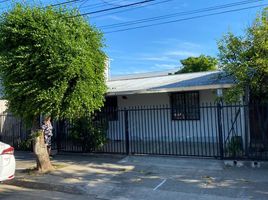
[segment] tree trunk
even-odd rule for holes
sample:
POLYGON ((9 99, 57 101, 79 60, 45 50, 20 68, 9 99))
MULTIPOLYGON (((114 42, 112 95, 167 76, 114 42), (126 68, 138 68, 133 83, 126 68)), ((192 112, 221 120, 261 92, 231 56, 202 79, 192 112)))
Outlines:
POLYGON ((39 125, 38 120, 34 119, 32 129, 32 134, 37 136, 35 138, 34 136, 34 141, 33 150, 36 156, 37 166, 38 171, 42 172, 43 173, 54 170, 54 168, 51 163, 50 160, 47 148, 47 146, 45 143, 44 138, 44 134, 42 130, 42 129, 39 128, 39 125))

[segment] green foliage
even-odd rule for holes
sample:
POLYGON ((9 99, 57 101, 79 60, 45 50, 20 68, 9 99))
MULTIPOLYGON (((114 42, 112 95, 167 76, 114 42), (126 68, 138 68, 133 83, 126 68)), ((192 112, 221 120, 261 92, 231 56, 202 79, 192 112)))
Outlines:
POLYGON ((30 140, 32 140, 42 135, 43 134, 43 130, 40 129, 40 130, 35 131, 30 134, 30 140))
POLYGON ((260 101, 268 101, 268 61, 267 57, 268 53, 268 8, 266 8, 256 19, 252 26, 247 29, 245 35, 241 36, 236 36, 231 33, 226 34, 218 43, 219 53, 220 68, 224 70, 228 74, 226 75, 232 76, 236 79, 237 83, 230 91, 229 98, 243 94, 246 88, 248 88, 252 96, 256 99, 260 101))
POLYGON ((221 98, 223 101, 224 102, 228 104, 232 104, 235 103, 240 102, 241 98, 241 93, 242 95, 243 91, 241 91, 241 88, 235 85, 236 86, 234 86, 230 89, 231 88, 225 89, 223 91, 223 95, 222 97, 218 97, 221 98))
POLYGON ((217 63, 218 63, 217 59, 210 56, 201 55, 198 57, 188 57, 187 59, 181 60, 182 67, 183 68, 176 72, 175 73, 175 74, 186 73, 196 72, 209 71, 217 70, 217 63))
POLYGON ((234 157, 241 155, 241 154, 243 151, 242 137, 240 136, 232 136, 231 140, 230 141, 227 146, 227 151, 229 154, 229 156, 234 157))
POLYGON ((24 140, 20 142, 19 141, 18 148, 19 150, 24 151, 30 151, 32 148, 32 144, 30 139, 26 139, 28 140, 24 140))
POLYGON ((73 121, 71 126, 69 129, 70 133, 69 138, 75 145, 79 145, 83 147, 82 148, 83 152, 90 152, 94 150, 95 149, 101 148, 106 142, 106 132, 108 128, 108 123, 103 120, 98 120, 91 117, 82 117, 73 121))
POLYGON ((39 137, 43 132, 42 130, 38 130, 33 132, 29 131, 32 133, 29 133, 27 138, 24 140, 19 141, 17 145, 18 145, 18 149, 24 151, 28 151, 32 149, 32 143, 34 142, 35 138, 39 137))
POLYGON ((16 4, 9 12, 2 14, 0 22, 0 73, 4 90, 4 98, 8 100, 9 108, 12 113, 28 121, 41 114, 52 116, 54 118, 66 118, 71 119, 85 115, 87 113, 91 113, 103 105, 103 98, 106 90, 104 74, 106 57, 102 49, 104 47, 102 33, 94 27, 90 26, 86 19, 82 17, 72 17, 77 11, 53 7, 43 8, 29 6, 20 4, 16 4))

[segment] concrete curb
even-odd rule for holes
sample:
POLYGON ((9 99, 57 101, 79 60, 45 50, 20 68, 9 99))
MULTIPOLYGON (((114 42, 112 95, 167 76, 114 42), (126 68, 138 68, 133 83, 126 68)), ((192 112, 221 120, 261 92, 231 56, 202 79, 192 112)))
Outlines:
POLYGON ((255 168, 259 168, 268 169, 268 162, 266 161, 258 161, 250 160, 246 161, 236 160, 225 160, 223 161, 225 166, 230 167, 240 167, 255 168))
POLYGON ((5 182, 5 184, 10 185, 27 188, 34 189, 38 189, 52 191, 67 193, 72 194, 80 195, 84 195, 88 194, 84 189, 83 191, 83 187, 66 185, 59 184, 55 184, 40 182, 33 181, 22 179, 16 179, 15 177, 15 179, 5 182))

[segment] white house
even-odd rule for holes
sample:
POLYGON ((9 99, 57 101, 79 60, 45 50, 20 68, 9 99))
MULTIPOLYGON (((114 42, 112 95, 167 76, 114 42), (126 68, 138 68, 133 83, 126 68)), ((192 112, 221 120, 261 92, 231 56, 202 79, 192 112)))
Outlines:
POLYGON ((130 151, 134 153, 147 153, 189 155, 218 156, 222 145, 225 152, 233 137, 239 136, 243 145, 248 142, 249 139, 245 137, 245 126, 244 109, 242 105, 228 106, 223 106, 219 109, 217 105, 217 92, 230 88, 234 84, 234 80, 226 76, 220 71, 212 71, 208 72, 202 72, 171 75, 165 74, 153 74, 133 75, 123 76, 111 79, 107 82, 108 90, 106 101, 106 106, 115 111, 110 113, 109 120, 108 138, 112 141, 125 141, 128 136, 130 143, 130 151), (126 134, 126 116, 127 117, 127 137, 126 134))
MULTIPOLYGON (((232 138, 239 138, 239 142, 244 150, 250 141, 249 134, 247 134, 244 111, 244 106, 239 104, 230 106, 224 104, 218 105, 218 92, 229 88, 234 84, 234 80, 220 71, 212 71, 210 72, 202 72, 171 75, 165 74, 148 74, 128 75, 117 77, 107 80, 108 91, 106 97, 106 105, 107 109, 105 115, 108 122, 107 137, 109 142, 103 147, 102 151, 117 153, 124 153, 129 151, 131 153, 165 154, 189 156, 207 156, 218 157, 230 152, 232 145, 232 138)), ((0 124, 0 131, 4 133, 5 114, 0 124)), ((2 111, 6 108, 3 100, 0 105, 2 111)))

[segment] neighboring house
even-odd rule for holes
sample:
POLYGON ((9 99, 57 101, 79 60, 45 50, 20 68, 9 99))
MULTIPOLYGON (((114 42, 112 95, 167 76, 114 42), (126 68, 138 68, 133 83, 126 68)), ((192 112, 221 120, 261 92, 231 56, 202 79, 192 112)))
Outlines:
MULTIPOLYGON (((114 111, 109 117, 109 123, 108 138, 112 141, 123 141, 126 139, 124 121, 126 116, 123 110, 128 110, 127 120, 128 126, 129 141, 161 141, 170 142, 176 146, 180 142, 201 143, 212 146, 211 148, 214 152, 210 153, 211 156, 218 154, 219 132, 219 115, 221 115, 220 121, 223 140, 224 145, 228 143, 233 136, 239 135, 245 145, 245 126, 243 114, 244 110, 242 106, 232 107, 224 107, 218 110, 217 103, 217 93, 232 86, 234 82, 230 77, 226 77, 222 71, 211 71, 207 72, 190 73, 171 75, 134 75, 123 76, 111 79, 107 82, 108 90, 106 98, 106 107, 114 111)), ((204 152, 200 155, 208 154, 204 152)), ((199 150, 203 147, 198 147, 199 150)))

